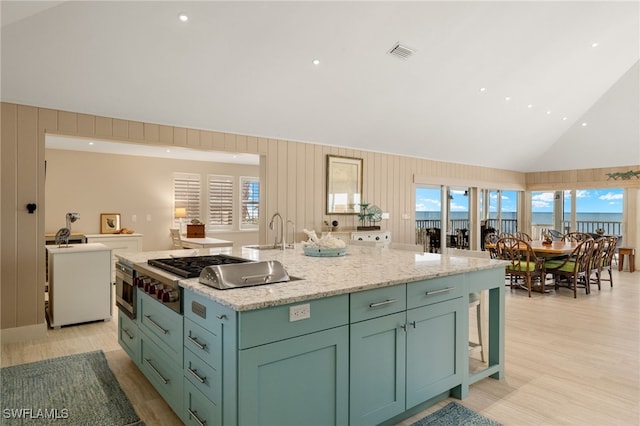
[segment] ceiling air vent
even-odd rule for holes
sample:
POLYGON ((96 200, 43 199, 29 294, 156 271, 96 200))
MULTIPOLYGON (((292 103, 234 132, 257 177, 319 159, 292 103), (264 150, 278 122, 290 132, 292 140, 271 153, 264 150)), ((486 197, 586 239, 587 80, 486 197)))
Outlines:
POLYGON ((398 42, 388 53, 393 56, 395 56, 402 59, 406 59, 413 55, 414 51, 414 50, 402 45, 398 42))

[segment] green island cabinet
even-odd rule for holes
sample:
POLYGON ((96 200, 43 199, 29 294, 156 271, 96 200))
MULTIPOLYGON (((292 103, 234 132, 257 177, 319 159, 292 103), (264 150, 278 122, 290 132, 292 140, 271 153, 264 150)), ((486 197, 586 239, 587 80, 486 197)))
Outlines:
POLYGON ((349 295, 343 295, 251 311, 237 312, 185 289, 184 301, 185 329, 184 333, 185 367, 184 422, 190 425, 255 425, 348 424, 348 318, 349 295), (296 319, 297 308, 310 310, 310 318, 296 319))
POLYGON ((455 275, 442 278, 389 287, 351 294, 350 357, 350 425, 375 425, 400 414, 461 384, 463 379, 464 351, 460 350, 458 338, 463 332, 463 285, 464 275, 455 275))
POLYGON ((137 296, 137 319, 140 341, 140 357, 138 366, 145 376, 153 385, 158 392, 173 410, 177 414, 182 417, 183 407, 182 403, 183 399, 183 316, 159 303, 150 296, 139 290, 137 296))
POLYGON ((260 309, 239 312, 185 287, 183 297, 184 317, 158 303, 142 292, 138 292, 138 313, 135 321, 119 313, 118 339, 123 348, 178 416, 188 425, 364 425, 391 424, 450 395, 464 399, 471 383, 486 377, 500 378, 504 373, 504 290, 501 269, 493 269, 436 278, 260 309), (489 290, 489 366, 484 371, 470 375, 468 371, 468 292, 489 290))

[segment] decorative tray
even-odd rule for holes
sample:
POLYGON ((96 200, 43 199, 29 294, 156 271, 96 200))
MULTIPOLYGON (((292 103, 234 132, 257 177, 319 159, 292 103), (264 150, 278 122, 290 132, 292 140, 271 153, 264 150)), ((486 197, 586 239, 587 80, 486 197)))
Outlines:
POLYGON ((305 255, 309 256, 318 257, 335 257, 342 256, 346 255, 347 247, 333 248, 322 248, 311 246, 304 246, 303 250, 304 250, 305 255))

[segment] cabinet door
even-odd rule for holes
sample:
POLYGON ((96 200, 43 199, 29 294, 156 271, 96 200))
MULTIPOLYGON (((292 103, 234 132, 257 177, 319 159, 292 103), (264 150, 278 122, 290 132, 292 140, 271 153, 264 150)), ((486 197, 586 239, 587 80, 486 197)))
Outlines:
POLYGON ((118 309, 118 341, 120 345, 135 363, 136 365, 140 365, 140 333, 136 322, 127 317, 123 312, 118 309))
POLYGON ((239 405, 238 409, 240 425, 348 425, 348 343, 348 325, 239 351, 239 405))
POLYGON ((401 327, 405 325, 406 313, 402 312, 357 323, 350 325, 350 425, 371 425, 379 423, 405 411, 405 355, 406 333, 401 327))
POLYGON ((462 363, 458 361, 458 351, 467 351, 466 347, 457 347, 456 342, 457 336, 462 336, 464 330, 462 318, 462 297, 451 300, 407 311, 407 382, 406 409, 410 408, 462 383, 462 363))

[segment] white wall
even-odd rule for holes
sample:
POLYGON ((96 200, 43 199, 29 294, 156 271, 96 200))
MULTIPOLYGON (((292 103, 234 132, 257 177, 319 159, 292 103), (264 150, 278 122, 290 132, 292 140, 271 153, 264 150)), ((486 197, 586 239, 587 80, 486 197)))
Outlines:
MULTIPOLYGON (((80 213, 80 220, 72 224, 72 231, 88 234, 100 233, 100 213, 121 213, 121 227, 125 227, 143 235, 143 250, 162 250, 172 248, 168 229, 173 226, 173 172, 200 173, 205 181, 207 174, 219 174, 237 176, 258 176, 259 166, 235 165, 231 164, 94 153, 50 149, 46 149, 45 208, 45 232, 54 233, 65 226, 65 218, 67 211, 80 213)), ((208 236, 235 241, 236 245, 258 243, 258 231, 219 232, 207 230, 208 236)))

